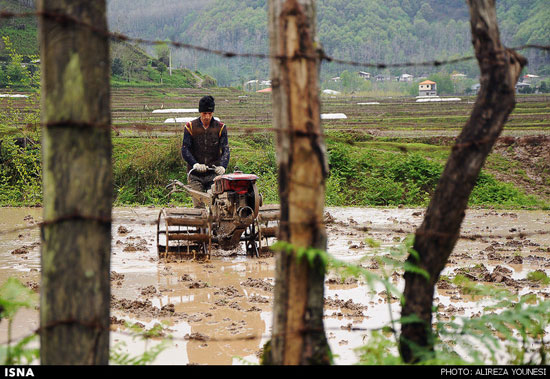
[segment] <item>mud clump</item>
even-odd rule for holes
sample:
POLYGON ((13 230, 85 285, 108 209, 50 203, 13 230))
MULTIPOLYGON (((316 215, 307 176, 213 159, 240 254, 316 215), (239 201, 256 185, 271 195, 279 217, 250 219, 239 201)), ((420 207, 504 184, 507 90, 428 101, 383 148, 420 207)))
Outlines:
POLYGON ((489 275, 486 281, 489 282, 500 283, 505 282, 503 283, 508 283, 512 280, 511 279, 512 270, 509 269, 499 265, 500 266, 496 266, 492 273, 489 275))
POLYGON ((353 285, 358 283, 358 279, 353 277, 349 277, 344 279, 343 278, 331 277, 326 280, 327 284, 353 285))
POLYGON ((448 281, 446 280, 439 280, 437 283, 437 288, 443 290, 452 290, 456 288, 455 286, 448 281))
POLYGON ((324 220, 325 224, 330 224, 335 222, 335 220, 333 216, 328 212, 325 212, 324 216, 324 220))
POLYGON ((489 270, 482 264, 467 268, 459 268, 455 270, 455 274, 463 276, 473 281, 485 281, 490 275, 489 270))
POLYGON ((122 225, 121 224, 117 230, 118 233, 121 234, 127 234, 131 232, 131 230, 126 227, 122 225))
POLYGON ((189 289, 195 289, 206 288, 210 287, 208 283, 200 281, 192 281, 188 286, 189 289))
POLYGON ((247 278, 246 282, 241 282, 242 287, 243 286, 255 288, 263 290, 267 292, 272 292, 274 288, 274 286, 268 282, 259 279, 247 278))
POLYGON ((28 254, 29 252, 29 250, 27 248, 23 247, 15 249, 10 253, 13 255, 21 255, 28 254))
POLYGON ((175 308, 173 304, 168 304, 164 306, 160 309, 152 305, 152 302, 149 300, 142 301, 138 300, 134 300, 122 299, 118 300, 113 298, 111 300, 111 307, 128 313, 137 314, 141 316, 158 317, 169 317, 175 314, 175 308))
POLYGON ((508 261, 508 264, 523 264, 523 258, 519 255, 517 255, 512 258, 512 259, 508 261))
POLYGON ((11 252, 12 255, 26 255, 30 253, 31 251, 32 250, 40 245, 40 243, 39 242, 35 242, 29 245, 25 245, 12 251, 11 252))
POLYGON ((128 242, 124 248, 123 249, 124 253, 125 252, 148 251, 147 243, 146 240, 142 239, 138 237, 136 238, 130 237, 127 239, 132 241, 132 242, 128 242), (134 242, 133 243, 134 238, 138 240, 134 242))
POLYGON ((182 282, 193 281, 193 279, 189 274, 186 274, 182 275, 182 276, 178 278, 178 282, 182 282))
POLYGON ((239 291, 233 286, 227 286, 229 287, 224 287, 220 289, 220 292, 215 292, 215 294, 220 294, 220 293, 228 297, 229 298, 242 297, 243 295, 239 293, 239 291))
POLYGON ((480 282, 499 283, 503 283, 509 286, 517 287, 517 282, 511 278, 512 272, 510 269, 500 265, 497 265, 493 271, 491 272, 482 264, 469 268, 459 268, 454 271, 458 275, 462 275, 467 278, 473 281, 480 282))
POLYGON ((37 282, 33 281, 29 281, 27 282, 26 283, 26 287, 27 287, 33 291, 33 292, 38 293, 40 292, 40 286, 37 282))
POLYGON ((258 303, 269 303, 270 301, 270 300, 261 296, 255 295, 252 296, 248 298, 249 302, 258 303))
POLYGON ((185 340, 208 341, 211 338, 209 337, 204 334, 198 332, 194 332, 190 334, 186 334, 184 337, 185 340))
POLYGON ((141 289, 141 295, 144 296, 155 296, 157 293, 158 292, 155 286, 151 285, 141 289))
POLYGON ((124 274, 121 274, 114 271, 111 271, 110 276, 110 280, 113 281, 120 281, 124 279, 124 274))
POLYGON ((113 325, 125 325, 126 321, 122 319, 118 319, 117 317, 113 316, 111 316, 110 319, 110 324, 113 325))
POLYGON ((352 299, 350 299, 346 301, 339 299, 333 299, 329 297, 325 299, 325 306, 333 308, 337 308, 354 311, 361 311, 366 310, 369 308, 365 305, 354 303, 352 299))

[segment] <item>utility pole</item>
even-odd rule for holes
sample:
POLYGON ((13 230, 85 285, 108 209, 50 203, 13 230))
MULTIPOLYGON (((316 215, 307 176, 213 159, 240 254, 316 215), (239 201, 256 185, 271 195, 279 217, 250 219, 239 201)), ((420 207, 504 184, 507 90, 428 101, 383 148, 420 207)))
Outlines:
MULTIPOLYGON (((273 105, 273 121, 277 136, 279 191, 281 210, 279 241, 285 241, 295 249, 312 249, 326 250, 326 232, 324 222, 325 182, 328 172, 320 115, 320 105, 318 79, 319 63, 314 41, 315 31, 315 17, 314 0, 269 0, 269 11, 270 51, 272 56, 287 56, 291 59, 271 59, 271 70, 273 105)), ((281 365, 330 364, 330 349, 325 335, 323 323, 324 288, 324 266, 319 255, 311 262, 304 258, 298 262, 295 250, 289 253, 280 251, 277 257, 273 317, 273 332, 271 341, 265 346, 264 363, 281 365)))
POLYGON ((41 109, 43 129, 42 135, 43 191, 43 220, 41 235, 41 260, 42 272, 40 309, 41 365, 63 365, 108 364, 109 359, 111 218, 112 202, 111 131, 109 67, 109 38, 99 30, 107 30, 105 0, 39 0, 37 4, 40 18, 41 70, 42 90, 41 109))

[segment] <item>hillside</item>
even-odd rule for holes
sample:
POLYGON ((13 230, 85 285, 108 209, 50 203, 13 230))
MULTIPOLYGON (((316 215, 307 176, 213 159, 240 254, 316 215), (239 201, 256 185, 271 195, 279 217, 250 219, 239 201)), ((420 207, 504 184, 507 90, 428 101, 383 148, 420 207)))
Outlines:
MULTIPOLYGON (((392 63, 452 58, 472 54, 468 8, 464 0, 451 0, 443 2, 438 0, 317 0, 318 36, 327 54, 340 58, 359 61, 392 63)), ((267 0, 210 0, 202 3, 197 0, 168 0, 156 1, 154 8, 146 0, 108 0, 110 25, 117 30, 134 36, 175 40, 217 49, 267 53, 267 0)), ((498 0, 497 7, 503 42, 510 47, 528 43, 547 43, 550 39, 550 10, 547 0, 498 0)), ((173 53, 175 63, 194 69, 200 68, 213 75, 220 84, 242 84, 243 80, 261 76, 266 77, 268 73, 268 62, 249 59, 222 59, 188 50, 180 50, 173 53)), ((544 75, 550 74, 550 56, 541 52, 527 50, 523 52, 529 60, 528 72, 544 75)), ((457 70, 472 76, 477 76, 477 62, 472 61, 442 68, 450 72, 457 70)), ((322 73, 325 78, 351 68, 334 64, 324 64, 322 73)), ((425 67, 406 71, 413 75, 430 74, 425 67)), ((399 75, 404 70, 396 69, 386 74, 399 75)))
MULTIPOLYGON (((169 60, 156 55, 167 49, 159 46, 154 57, 140 47, 134 44, 112 40, 110 46, 112 77, 112 85, 117 87, 126 86, 157 86, 186 88, 215 85, 215 80, 210 77, 199 72, 193 72, 186 68, 173 69, 171 75, 168 68, 169 60)), ((29 88, 30 78, 36 70, 37 65, 29 65, 30 62, 38 57, 39 53, 37 34, 38 30, 36 18, 31 17, 27 18, 16 18, 0 21, 0 87, 8 87, 16 89, 24 89, 29 88)), ((0 0, 0 10, 15 12, 28 12, 34 10, 34 0, 0 0)), ((32 85, 36 87, 36 79, 32 85)))
MULTIPOLYGON (((318 37, 327 54, 338 58, 358 61, 394 63, 409 61, 442 60, 472 54, 468 8, 464 0, 342 0, 317 0, 318 37)), ((216 49, 267 54, 267 0, 107 0, 110 29, 133 37, 178 41, 216 49)), ((502 38, 506 45, 513 46, 524 44, 547 44, 550 39, 550 8, 547 0, 498 0, 497 7, 502 38)), ((172 49, 173 67, 205 72, 216 79, 219 85, 240 85, 252 78, 268 78, 268 61, 253 59, 225 59, 187 49, 172 49)), ((18 19, 0 22, 0 36, 8 35, 21 55, 37 54, 36 33, 36 19, 18 19)), ((427 76, 441 69, 450 73, 455 70, 476 77, 479 69, 475 60, 436 69, 424 67, 386 70, 370 70, 373 74, 398 75, 404 73, 427 76)), ((535 50, 523 50, 523 54, 529 59, 528 73, 550 76, 550 54, 535 50)), ((326 62, 322 67, 322 81, 346 71, 358 69, 326 62)), ((0 0, 0 8, 17 11, 28 10, 32 0, 0 0)), ((154 47, 143 46, 143 53, 149 56, 151 63, 159 57, 154 47)), ((130 63, 135 54, 128 56, 126 78, 139 64, 130 63)), ((0 42, 0 56, 6 56, 0 42)), ((142 72, 144 77, 152 76, 142 72)))
MULTIPOLYGON (((39 51, 37 37, 37 20, 34 18, 16 19, 0 20, 0 37, 8 36, 13 45, 17 48, 18 53, 26 56, 31 55, 38 55, 39 51)), ((0 10, 15 12, 26 12, 32 10, 31 4, 34 0, 0 0, 0 10)), ((7 55, 2 37, 0 39, 0 61, 5 62, 7 59, 7 55)))

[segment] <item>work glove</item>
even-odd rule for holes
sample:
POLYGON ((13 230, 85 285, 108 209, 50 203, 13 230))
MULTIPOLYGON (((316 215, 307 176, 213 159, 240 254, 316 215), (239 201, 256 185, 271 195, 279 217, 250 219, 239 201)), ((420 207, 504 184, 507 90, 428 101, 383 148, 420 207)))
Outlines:
POLYGON ((215 169, 215 173, 218 175, 223 175, 225 172, 225 168, 222 166, 216 166, 215 169))
POLYGON ((194 168, 196 172, 202 173, 206 172, 208 168, 205 164, 195 163, 193 166, 193 170, 194 168))

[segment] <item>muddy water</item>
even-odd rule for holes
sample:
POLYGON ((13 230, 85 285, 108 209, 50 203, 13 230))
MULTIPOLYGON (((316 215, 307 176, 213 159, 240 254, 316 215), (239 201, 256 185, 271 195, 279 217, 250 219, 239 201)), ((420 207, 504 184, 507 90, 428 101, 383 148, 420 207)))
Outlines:
MULTIPOLYGON (((168 262, 157 258, 155 222, 160 209, 142 208, 118 208, 114 210, 111 269, 112 293, 112 346, 136 356, 160 342, 160 338, 146 343, 135 339, 123 322, 135 323, 144 331, 162 322, 165 334, 173 337, 167 348, 155 360, 154 364, 231 364, 258 363, 262 345, 270 338, 274 276, 274 257, 249 259, 242 252, 216 253, 209 262, 186 261, 168 262)), ((527 273, 539 269, 550 273, 550 229, 550 211, 506 211, 468 210, 462 229, 464 235, 478 235, 474 240, 460 239, 443 274, 452 277, 461 269, 483 264, 489 274, 505 269, 503 278, 492 278, 521 293, 533 292, 544 298, 550 295, 548 287, 524 280, 527 273)), ((353 263, 363 258, 361 265, 379 273, 373 259, 401 241, 422 222, 423 209, 383 209, 327 208, 328 250, 334 257, 353 263), (366 237, 379 242, 380 247, 369 247, 366 237)), ((337 364, 352 364, 358 361, 354 349, 361 346, 367 329, 378 328, 388 323, 390 311, 395 318, 399 316, 399 303, 393 300, 388 304, 380 286, 371 290, 360 281, 339 282, 331 273, 326 281, 325 329, 337 364)), ((11 276, 17 276, 24 284, 38 292, 40 279, 39 234, 36 224, 41 218, 41 209, 17 208, 0 208, 0 282, 11 276)), ((438 288, 435 301, 442 319, 454 316, 469 316, 479 314, 485 300, 464 299, 455 288, 438 288)), ((38 327, 38 310, 27 310, 19 313, 15 321, 14 338, 24 336, 38 327)), ((0 340, 6 341, 6 325, 4 321, 0 325, 0 340)), ((394 275, 394 284, 402 290, 403 285, 399 275, 394 275)))

